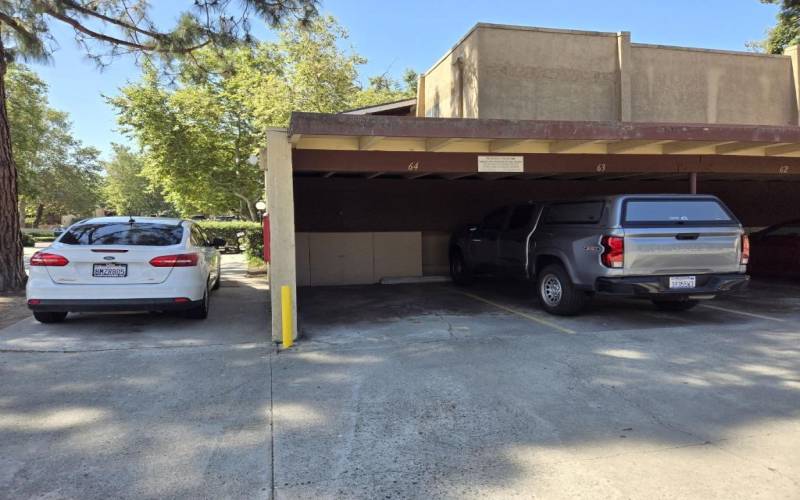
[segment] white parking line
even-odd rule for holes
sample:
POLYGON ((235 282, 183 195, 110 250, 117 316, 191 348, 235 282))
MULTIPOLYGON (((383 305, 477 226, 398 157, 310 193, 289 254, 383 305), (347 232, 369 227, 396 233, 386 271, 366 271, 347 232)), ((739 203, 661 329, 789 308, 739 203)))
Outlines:
POLYGON ((740 315, 761 319, 779 322, 785 322, 786 320, 778 318, 736 310, 712 305, 703 304, 699 307, 710 309, 717 310, 740 315))

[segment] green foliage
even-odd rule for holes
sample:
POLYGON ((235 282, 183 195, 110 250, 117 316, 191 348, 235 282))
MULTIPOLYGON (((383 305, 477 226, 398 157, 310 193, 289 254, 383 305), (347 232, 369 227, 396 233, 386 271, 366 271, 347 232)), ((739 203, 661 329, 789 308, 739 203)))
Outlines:
POLYGON ((47 86, 36 74, 23 65, 13 64, 8 67, 6 77, 7 109, 11 134, 11 141, 19 178, 19 192, 24 196, 30 197, 35 191, 36 187, 34 176, 34 169, 37 162, 37 154, 41 150, 48 125, 47 86))
POLYGON ((29 237, 35 242, 51 242, 55 240, 55 237, 52 235, 48 236, 35 236, 29 237))
POLYGON ((293 24, 283 29, 277 41, 219 51, 210 48, 196 51, 191 61, 178 65, 174 80, 164 81, 153 67, 146 68, 142 81, 122 88, 120 96, 108 100, 119 112, 119 120, 123 130, 138 142, 143 152, 143 175, 154 188, 160 188, 166 198, 184 217, 195 213, 234 214, 253 220, 258 217, 254 205, 263 195, 263 174, 257 167, 249 164, 248 159, 262 148, 265 128, 287 125, 292 111, 337 112, 358 106, 394 100, 410 95, 398 82, 390 81, 386 86, 363 92, 357 84, 357 68, 365 62, 363 57, 340 50, 348 35, 331 17, 323 17, 305 25, 293 24))
POLYGON ((260 258, 263 253, 263 234, 262 227, 260 222, 245 221, 200 221, 199 224, 208 235, 212 239, 217 237, 226 240, 226 246, 231 246, 235 241, 248 257, 254 256, 260 258), (238 234, 245 233, 240 237, 238 234))
POLYGON ((0 5, 0 20, 7 54, 29 60, 47 60, 57 46, 50 26, 55 23, 64 23, 74 31, 75 40, 98 65, 106 65, 110 60, 123 53, 135 53, 147 56, 157 55, 168 63, 174 58, 184 56, 201 47, 225 47, 252 40, 250 33, 250 17, 261 18, 273 27, 290 17, 305 23, 317 14, 317 0, 245 0, 235 7, 229 1, 209 0, 193 0, 190 7, 180 13, 175 24, 168 30, 160 31, 155 27, 159 24, 152 19, 150 2, 143 0, 1 0, 0 5))
POLYGON ((120 215, 152 215, 171 216, 175 214, 175 210, 163 197, 157 187, 153 187, 143 174, 144 160, 141 155, 133 152, 127 147, 117 144, 112 144, 114 158, 104 164, 105 174, 103 185, 103 192, 107 206, 120 215))
POLYGON ((767 39, 761 45, 765 48, 767 52, 774 54, 781 54, 786 47, 793 45, 800 44, 800 0, 761 0, 762 3, 780 5, 780 10, 777 18, 777 22, 776 26, 769 30, 767 39))
POLYGON ((34 237, 29 234, 22 233, 22 243, 24 247, 33 247, 35 244, 34 237))
POLYGON ((33 207, 41 207, 40 212, 59 215, 69 213, 88 216, 99 202, 100 169, 97 150, 86 146, 72 136, 68 114, 50 108, 47 101, 47 86, 36 74, 24 66, 14 64, 9 67, 7 78, 8 113, 12 144, 20 180, 18 189, 21 199, 33 207))
POLYGON ((352 99, 350 108, 358 108, 402 100, 416 97, 417 89, 418 74, 413 69, 407 69, 403 77, 403 83, 384 75, 370 78, 368 87, 355 93, 352 99))

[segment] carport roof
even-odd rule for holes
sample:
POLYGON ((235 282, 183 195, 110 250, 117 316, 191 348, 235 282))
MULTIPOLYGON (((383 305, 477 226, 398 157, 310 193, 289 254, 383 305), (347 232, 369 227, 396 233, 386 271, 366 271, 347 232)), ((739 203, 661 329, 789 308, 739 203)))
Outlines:
POLYGON ((291 117, 289 135, 294 149, 311 149, 365 151, 414 151, 429 152, 589 154, 715 155, 778 157, 800 157, 800 126, 778 126, 723 124, 609 122, 436 118, 310 113, 294 112, 291 117))

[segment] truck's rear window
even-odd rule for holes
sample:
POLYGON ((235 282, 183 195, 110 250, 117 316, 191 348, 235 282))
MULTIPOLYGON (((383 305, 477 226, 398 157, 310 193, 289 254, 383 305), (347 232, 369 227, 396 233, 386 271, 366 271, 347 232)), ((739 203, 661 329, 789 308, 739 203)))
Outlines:
POLYGON ((74 245, 119 245, 142 246, 167 246, 180 244, 183 234, 183 227, 179 224, 140 223, 112 223, 84 224, 72 227, 61 236, 59 243, 74 245))
POLYGON ((713 199, 642 199, 640 200, 628 200, 625 205, 624 216, 624 222, 629 225, 700 225, 705 224, 716 225, 736 223, 729 211, 718 201, 713 199))

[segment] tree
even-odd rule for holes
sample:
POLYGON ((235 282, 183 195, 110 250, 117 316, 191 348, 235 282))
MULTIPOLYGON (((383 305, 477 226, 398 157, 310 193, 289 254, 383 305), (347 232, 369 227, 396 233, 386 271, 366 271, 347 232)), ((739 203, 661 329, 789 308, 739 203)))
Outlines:
POLYGON ((100 172, 99 151, 92 147, 85 146, 71 135, 71 126, 66 113, 50 109, 46 109, 46 128, 41 139, 41 144, 27 173, 31 181, 27 187, 28 192, 23 194, 35 207, 35 215, 34 226, 38 226, 45 214, 54 214, 91 215, 100 202, 100 172))
MULTIPOLYGON (((262 147, 266 127, 287 126, 292 111, 337 112, 354 107, 362 92, 357 84, 358 66, 365 62, 361 56, 341 50, 348 35, 331 17, 321 17, 303 26, 292 24, 281 31, 278 41, 254 46, 233 48, 220 52, 205 49, 197 51, 191 64, 179 65, 173 78, 166 81, 151 70, 145 71, 142 81, 121 89, 121 95, 109 100, 119 111, 119 119, 124 131, 135 139, 143 151, 144 163, 143 175, 155 186, 161 187, 165 196, 182 214, 238 212, 246 218, 258 218, 254 203, 262 196, 262 174, 257 167, 248 164, 248 158, 262 147)), ((393 80, 390 88, 383 88, 373 99, 396 100, 398 95, 407 95, 393 80)))
POLYGON ((125 146, 118 144, 112 144, 113 158, 104 164, 105 176, 103 184, 103 195, 108 206, 121 215, 172 215, 175 211, 173 206, 166 201, 157 187, 152 186, 143 173, 144 167, 144 160, 143 155, 135 153, 125 146))
POLYGON ((8 117, 12 134, 12 143, 19 179, 19 198, 21 207, 28 206, 34 207, 35 219, 33 224, 38 225, 45 213, 70 213, 78 215, 88 214, 94 210, 98 195, 98 172, 97 151, 86 147, 72 136, 67 115, 49 107, 47 100, 47 85, 31 70, 19 64, 11 64, 8 69, 7 78, 8 117))
POLYGON ((152 9, 146 0, 1 0, 0 5, 0 291, 19 289, 24 285, 25 276, 22 258, 23 254, 18 212, 18 175, 12 153, 11 135, 7 111, 5 83, 8 61, 13 59, 46 60, 52 52, 55 43, 50 30, 51 23, 64 23, 74 30, 76 40, 99 65, 106 65, 115 57, 126 54, 148 58, 155 56, 168 63, 174 58, 191 58, 194 51, 204 47, 221 48, 244 42, 251 43, 250 20, 259 17, 274 26, 287 17, 296 17, 305 22, 316 14, 316 0, 244 0, 236 5, 229 0, 192 0, 171 30, 161 30, 150 16, 152 9))
POLYGON ((36 188, 34 172, 37 156, 46 144, 44 140, 48 127, 47 85, 31 70, 21 64, 11 64, 8 69, 6 80, 7 84, 8 118, 12 133, 11 140, 18 172, 20 197, 30 201, 35 195, 36 188))
POLYGON ((772 54, 782 54, 786 47, 800 43, 800 0, 760 0, 765 4, 775 4, 780 5, 780 10, 777 17, 777 22, 776 26, 769 30, 767 39, 762 42, 752 42, 747 45, 752 48, 763 49, 772 54))
POLYGON ((404 74, 402 83, 392 78, 385 74, 369 78, 369 86, 365 89, 361 90, 354 95, 352 99, 351 107, 356 108, 369 106, 416 97, 418 75, 413 69, 407 69, 404 74))

